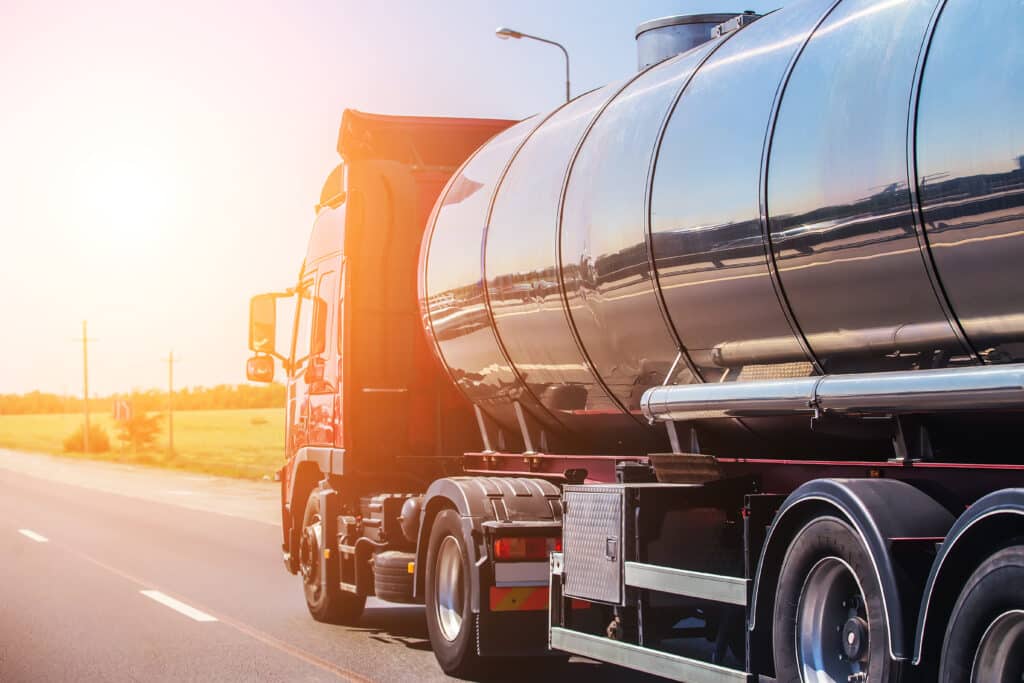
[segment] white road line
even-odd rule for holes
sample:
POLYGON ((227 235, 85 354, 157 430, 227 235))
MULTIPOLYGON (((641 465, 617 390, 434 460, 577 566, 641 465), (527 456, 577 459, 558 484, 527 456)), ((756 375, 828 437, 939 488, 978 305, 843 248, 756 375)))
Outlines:
POLYGON ((143 590, 139 592, 147 597, 168 607, 196 621, 205 622, 217 622, 217 618, 213 616, 194 608, 159 591, 151 590, 143 590))
POLYGON ((19 533, 32 540, 41 543, 49 542, 47 538, 37 533, 27 529, 18 529, 19 533))

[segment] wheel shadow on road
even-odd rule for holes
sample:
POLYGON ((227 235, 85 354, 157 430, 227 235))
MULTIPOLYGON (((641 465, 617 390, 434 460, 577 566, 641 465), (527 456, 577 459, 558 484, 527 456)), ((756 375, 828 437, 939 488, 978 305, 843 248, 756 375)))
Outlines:
POLYGON ((366 608, 358 625, 345 627, 349 631, 366 634, 371 638, 380 642, 401 644, 410 649, 425 651, 431 650, 425 619, 423 606, 397 606, 382 608, 366 608))

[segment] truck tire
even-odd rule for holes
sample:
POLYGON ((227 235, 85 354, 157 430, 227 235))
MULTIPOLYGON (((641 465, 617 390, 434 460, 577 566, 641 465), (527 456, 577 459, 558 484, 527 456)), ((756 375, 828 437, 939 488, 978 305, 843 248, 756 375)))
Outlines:
POLYGON ((382 600, 397 603, 411 603, 415 601, 413 597, 413 575, 409 571, 409 564, 415 561, 415 555, 411 553, 395 551, 385 551, 373 556, 373 567, 375 595, 382 600))
POLYGON ((470 592, 472 564, 462 534, 462 527, 459 515, 455 510, 448 509, 438 513, 431 530, 428 548, 425 589, 427 627, 433 651, 440 666, 446 674, 462 678, 472 677, 482 672, 482 659, 477 653, 470 592))
POLYGON ((782 681, 859 680, 854 676, 866 674, 865 680, 877 683, 899 681, 901 666, 888 656, 888 631, 880 589, 869 554, 852 528, 836 517, 818 517, 809 522, 794 536, 782 563, 774 607, 773 644, 776 679, 782 681))
POLYGON ((1019 682, 1024 680, 1024 560, 1024 545, 1015 545, 996 552, 984 561, 967 581, 955 604, 946 630, 940 663, 939 682, 946 683, 982 682, 986 683, 1019 682))
MULTIPOLYGON (((323 529, 319 494, 314 490, 308 497, 304 511, 299 546, 299 574, 302 580, 304 594, 309 612, 316 621, 334 624, 351 624, 357 621, 361 615, 365 604, 365 596, 344 591, 337 585, 320 586, 320 557, 323 551, 323 529)), ((336 553, 328 561, 338 563, 336 553)))

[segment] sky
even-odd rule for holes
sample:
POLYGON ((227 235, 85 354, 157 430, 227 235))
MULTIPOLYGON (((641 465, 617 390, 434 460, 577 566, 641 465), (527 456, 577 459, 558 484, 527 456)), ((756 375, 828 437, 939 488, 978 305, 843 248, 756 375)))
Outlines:
POLYGON ((168 352, 174 350, 176 387, 244 382, 249 296, 293 285, 303 256, 322 182, 339 160, 334 149, 341 115, 345 108, 393 114, 520 118, 555 107, 564 95, 561 52, 535 41, 496 40, 493 30, 500 25, 561 41, 570 52, 573 95, 629 75, 636 67, 634 28, 641 22, 670 14, 773 9, 783 0, 743 0, 741 7, 714 0, 637 0, 629 2, 452 0, 447 2, 283 1, 91 1, 0 0, 0 394, 39 390, 77 395, 82 389, 81 322, 89 320, 90 394, 100 394, 166 386, 168 352))

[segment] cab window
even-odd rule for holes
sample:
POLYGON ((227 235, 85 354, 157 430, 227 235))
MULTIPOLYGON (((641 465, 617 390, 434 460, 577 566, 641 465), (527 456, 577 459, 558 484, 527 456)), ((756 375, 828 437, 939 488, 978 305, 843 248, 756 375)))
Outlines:
POLYGON ((296 306, 295 323, 291 356, 291 376, 297 376, 303 372, 309 356, 313 321, 313 303, 312 299, 313 281, 309 280, 301 283, 296 292, 296 306))

